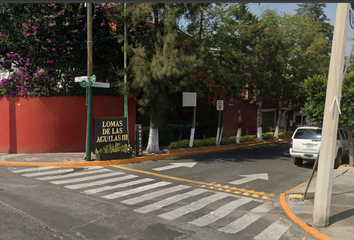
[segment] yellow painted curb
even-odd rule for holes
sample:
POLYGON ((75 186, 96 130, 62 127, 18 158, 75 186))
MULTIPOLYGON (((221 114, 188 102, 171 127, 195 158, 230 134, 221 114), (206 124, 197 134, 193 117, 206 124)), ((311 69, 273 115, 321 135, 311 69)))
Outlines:
POLYGON ((319 232, 305 223, 296 216, 291 210, 286 201, 286 194, 308 183, 309 182, 305 182, 301 184, 300 185, 289 190, 284 193, 280 194, 279 201, 280 204, 283 209, 290 219, 300 227, 306 232, 310 234, 317 239, 322 240, 333 240, 333 239, 319 232))
POLYGON ((157 155, 138 157, 129 159, 125 159, 104 161, 98 161, 76 162, 55 162, 47 163, 25 162, 0 162, 0 166, 34 166, 45 167, 49 166, 68 167, 76 167, 97 166, 116 165, 133 163, 145 161, 172 158, 184 156, 200 154, 232 150, 245 148, 249 147, 265 145, 275 143, 284 142, 288 140, 279 139, 271 142, 262 142, 246 144, 241 146, 237 146, 226 148, 204 150, 187 152, 172 153, 157 155))

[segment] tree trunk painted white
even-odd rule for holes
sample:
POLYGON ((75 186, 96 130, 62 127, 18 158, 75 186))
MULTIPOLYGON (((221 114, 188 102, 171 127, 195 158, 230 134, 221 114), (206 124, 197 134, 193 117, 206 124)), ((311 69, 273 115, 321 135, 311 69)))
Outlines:
POLYGON ((240 143, 241 134, 242 132, 242 128, 238 128, 236 138, 236 143, 240 143))
POLYGON ((258 101, 260 102, 258 103, 259 107, 257 111, 257 140, 263 141, 262 132, 262 101, 258 101))
POLYGON ((242 117, 241 112, 242 98, 238 99, 238 105, 239 103, 238 110, 238 114, 239 118, 238 127, 236 138, 236 143, 240 143, 240 140, 242 132, 242 117))
POLYGON ((284 131, 283 129, 284 135, 287 131, 287 127, 288 123, 287 125, 288 117, 287 111, 286 110, 283 114, 284 118, 284 131))
POLYGON ((282 112, 282 102, 281 100, 279 101, 278 116, 275 130, 274 135, 275 138, 279 138, 279 133, 281 120, 283 115, 282 112))
POLYGON ((196 114, 196 106, 194 106, 193 113, 193 121, 191 131, 190 138, 189 147, 193 147, 194 140, 195 130, 196 114))
POLYGON ((160 152, 159 145, 159 140, 158 129, 154 123, 153 121, 153 117, 151 115, 150 120, 150 128, 149 133, 148 144, 146 150, 149 153, 158 153, 160 152))

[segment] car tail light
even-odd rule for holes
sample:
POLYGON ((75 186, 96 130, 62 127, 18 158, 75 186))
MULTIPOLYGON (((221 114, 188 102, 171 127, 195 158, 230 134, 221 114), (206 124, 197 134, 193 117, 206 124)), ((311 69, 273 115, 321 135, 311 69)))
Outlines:
POLYGON ((293 141, 293 139, 291 139, 290 146, 291 150, 292 149, 293 141))

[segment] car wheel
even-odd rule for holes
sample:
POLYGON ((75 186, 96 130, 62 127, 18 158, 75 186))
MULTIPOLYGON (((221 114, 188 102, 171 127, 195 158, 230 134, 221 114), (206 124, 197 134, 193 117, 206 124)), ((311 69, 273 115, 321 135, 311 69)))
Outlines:
POLYGON ((338 152, 337 156, 334 162, 334 169, 337 169, 342 163, 342 156, 341 152, 338 152))
POLYGON ((302 165, 303 161, 303 159, 301 158, 294 158, 294 163, 296 166, 301 165, 302 165))

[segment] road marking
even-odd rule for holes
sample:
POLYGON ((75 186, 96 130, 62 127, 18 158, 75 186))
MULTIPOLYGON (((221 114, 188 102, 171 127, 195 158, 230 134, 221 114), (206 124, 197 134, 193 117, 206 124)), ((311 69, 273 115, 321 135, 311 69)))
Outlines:
POLYGON ((128 187, 136 185, 153 181, 155 181, 155 179, 149 178, 143 178, 145 179, 140 179, 135 181, 124 183, 119 184, 112 186, 108 186, 92 189, 84 191, 83 193, 88 194, 94 194, 105 191, 110 190, 111 190, 128 187))
POLYGON ((225 205, 224 205, 213 212, 193 221, 189 223, 202 227, 210 224, 224 217, 233 211, 237 208, 243 205, 252 201, 253 199, 245 197, 240 198, 225 205))
POLYGON ((86 188, 88 187, 100 185, 110 183, 122 181, 138 177, 139 176, 133 175, 129 175, 125 176, 116 178, 113 178, 105 180, 97 181, 88 183, 84 183, 72 185, 65 186, 66 188, 73 189, 77 189, 86 188))
POLYGON ((47 175, 56 174, 60 174, 65 173, 72 172, 75 170, 72 168, 68 168, 70 169, 63 169, 51 171, 40 172, 32 173, 22 174, 22 176, 27 177, 34 177, 47 175))
POLYGON ((252 239, 257 240, 278 240, 290 227, 290 225, 288 226, 278 220, 279 221, 274 222, 263 231, 255 237, 252 239))
POLYGON ((191 168, 198 163, 196 163, 196 162, 194 163, 169 163, 172 165, 156 168, 151 169, 157 171, 162 171, 171 169, 183 167, 187 167, 191 168))
POLYGON ((269 180, 268 175, 268 173, 263 173, 259 174, 254 174, 244 175, 240 175, 240 176, 245 178, 241 179, 230 182, 229 183, 236 185, 244 184, 245 183, 259 179, 265 180, 269 180))
POLYGON ((158 216, 167 220, 173 220, 190 213, 200 209, 211 203, 215 202, 215 201, 223 199, 230 196, 234 196, 230 194, 226 193, 218 193, 198 200, 194 202, 174 210, 173 211, 162 214, 158 216))
POLYGON ((150 200, 157 197, 161 196, 178 191, 180 191, 191 187, 189 186, 183 185, 179 185, 170 188, 157 191, 147 194, 137 197, 129 199, 120 202, 130 205, 132 205, 145 201, 150 200))
POLYGON ((112 173, 104 174, 92 176, 80 178, 73 179, 67 180, 52 181, 49 183, 56 184, 64 184, 80 182, 102 178, 114 176, 125 174, 122 172, 114 172, 112 173))
POLYGON ((196 189, 189 192, 181 194, 176 195, 163 200, 134 210, 136 212, 142 213, 146 213, 160 209, 164 207, 182 200, 193 196, 196 196, 203 193, 208 192, 208 190, 204 189, 196 189))
MULTIPOLYGON (((158 177, 174 180, 184 182, 194 183, 197 184, 202 185, 202 187, 213 187, 219 184, 209 183, 180 178, 166 175, 155 173, 142 170, 129 168, 118 165, 112 165, 112 167, 118 168, 124 170, 136 172, 144 174, 146 174, 158 177)), ((259 192, 253 191, 259 195, 262 195, 261 199, 269 199, 269 196, 276 196, 273 194, 268 194, 264 192, 259 192)), ((236 194, 243 193, 247 193, 252 191, 253 190, 239 189, 237 187, 237 191, 239 191, 239 193, 233 192, 236 194)), ((232 190, 233 190, 233 188, 229 188, 232 190)), ((257 196, 253 196, 251 197, 255 197, 257 196)))
POLYGON ((167 182, 161 181, 163 182, 158 182, 153 184, 142 186, 137 188, 115 193, 104 196, 102 196, 103 198, 110 199, 114 199, 130 195, 138 193, 152 189, 168 185, 172 184, 171 182, 167 182))
POLYGON ((35 168, 30 168, 17 170, 11 171, 14 173, 18 173, 31 172, 44 170, 53 169, 57 169, 61 167, 37 167, 35 168))
POLYGON ((100 173, 105 172, 112 172, 112 170, 106 169, 101 169, 99 170, 95 170, 85 171, 74 173, 63 175, 53 176, 38 178, 35 179, 40 180, 49 180, 47 181, 53 180, 65 178, 69 178, 72 177, 88 175, 100 173))
POLYGON ((265 203, 247 213, 241 217, 224 227, 217 230, 227 233, 233 233, 231 234, 237 233, 256 221, 269 211, 274 208, 271 204, 267 203, 265 203))

